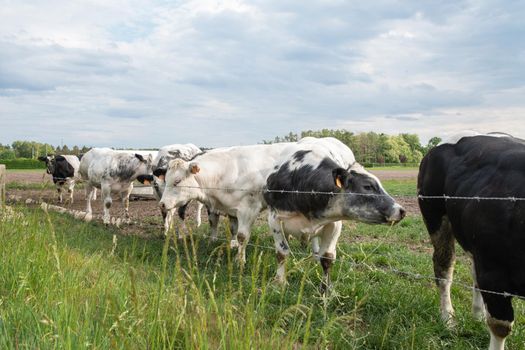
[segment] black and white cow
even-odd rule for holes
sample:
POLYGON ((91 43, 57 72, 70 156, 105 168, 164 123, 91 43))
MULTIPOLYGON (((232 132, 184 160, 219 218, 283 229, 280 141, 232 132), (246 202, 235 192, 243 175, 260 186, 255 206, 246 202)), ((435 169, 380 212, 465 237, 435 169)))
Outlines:
MULTIPOLYGON (((506 292, 525 296, 525 202, 508 200, 445 199, 431 199, 419 198, 419 205, 434 248, 433 261, 435 274, 440 292, 442 319, 452 327, 454 314, 450 294, 455 258, 454 244, 456 240, 472 258, 474 284, 481 289, 501 293, 506 292)), ((422 161, 418 178, 418 194, 424 196, 487 197, 525 197, 525 141, 505 134, 491 134, 483 135, 471 133, 464 137, 456 137, 450 142, 441 144, 429 151, 422 161)), ((486 318, 490 333, 490 349, 503 349, 506 336, 511 332, 514 317, 511 297, 474 291, 473 300, 473 312, 477 318, 486 318)))
POLYGON ((237 232, 236 239, 232 241, 232 246, 238 245, 238 252, 237 259, 241 265, 245 263, 245 249, 250 237, 251 227, 262 209, 266 207, 262 191, 267 178, 280 154, 290 144, 284 143, 279 143, 268 145, 262 145, 240 146, 214 149, 197 156, 191 162, 180 159, 171 160, 166 175, 166 186, 160 204, 162 210, 167 211, 185 204, 192 200, 197 200, 205 204, 214 213, 221 213, 229 216, 234 227, 231 232, 237 232))
POLYGON ((321 286, 323 293, 329 284, 329 270, 336 257, 336 245, 341 232, 342 220, 356 220, 373 224, 397 223, 405 216, 405 210, 387 194, 377 177, 367 171, 357 163, 351 150, 335 138, 316 138, 308 137, 301 140, 284 151, 273 172, 268 178, 265 199, 269 207, 269 226, 274 238, 279 266, 277 270, 277 281, 285 283, 285 259, 290 253, 287 238, 291 234, 297 237, 313 239, 314 247, 314 254, 318 256, 324 272, 324 278, 321 286), (319 238, 318 246, 314 242, 319 238), (313 195, 312 191, 321 193, 313 195))
MULTIPOLYGON (((152 186, 154 195, 158 202, 160 201, 165 187, 165 175, 170 161, 176 159, 182 159, 188 161, 197 155, 203 153, 196 145, 189 143, 187 144, 172 144, 161 147, 152 162, 152 166, 153 174, 140 175, 137 179, 139 182, 152 186)), ((167 211, 160 210, 164 220, 165 233, 171 228, 175 209, 167 211)), ((203 205, 201 202, 197 202, 197 214, 196 218, 197 226, 201 226, 201 213, 203 205)), ((179 217, 184 221, 186 208, 189 203, 188 203, 178 208, 179 217)), ((217 227, 213 225, 213 221, 209 219, 212 224, 212 229, 216 230, 217 227)), ((182 235, 182 229, 180 232, 182 235)))
POLYGON ((145 157, 140 154, 132 154, 128 152, 117 151, 107 148, 93 148, 84 155, 80 162, 79 172, 86 184, 86 190, 88 194, 87 203, 88 218, 92 214, 91 200, 96 188, 101 189, 102 196, 104 204, 104 223, 109 224, 110 220, 109 208, 111 207, 112 202, 111 193, 118 193, 122 201, 125 211, 125 217, 129 220, 129 196, 133 188, 133 182, 139 175, 151 173, 151 169, 152 155, 145 157))
POLYGON ((80 162, 78 157, 74 155, 59 155, 55 156, 51 156, 39 157, 38 159, 46 163, 47 168, 46 172, 51 175, 57 190, 60 204, 63 202, 63 187, 66 187, 67 191, 69 194, 69 202, 73 204, 74 192, 74 186, 79 177, 78 171, 80 162))

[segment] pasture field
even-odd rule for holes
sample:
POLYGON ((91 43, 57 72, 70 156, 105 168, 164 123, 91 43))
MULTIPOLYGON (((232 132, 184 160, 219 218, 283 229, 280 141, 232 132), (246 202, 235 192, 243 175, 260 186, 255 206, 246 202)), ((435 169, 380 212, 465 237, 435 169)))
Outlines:
MULTIPOLYGON (((279 286, 273 280, 277 264, 273 247, 263 216, 254 229, 247 255, 248 261, 244 270, 238 267, 228 244, 229 234, 226 223, 221 224, 221 241, 211 243, 206 237, 208 224, 196 229, 191 223, 192 236, 185 240, 159 239, 160 219, 152 216, 142 225, 123 229, 78 221, 67 215, 46 213, 37 207, 16 206, 0 214, 0 238, 2 242, 0 274, 0 349, 168 349, 179 348, 202 349, 478 349, 487 348, 489 336, 484 323, 475 321, 470 312, 471 291, 453 284, 452 295, 458 322, 456 330, 450 332, 439 320, 439 296, 433 281, 399 272, 432 276, 431 246, 420 215, 416 212, 394 227, 346 223, 338 247, 338 256, 332 270, 332 291, 326 298, 318 294, 322 268, 310 257, 310 249, 295 241, 290 242, 292 254, 288 259, 288 286, 279 286)), ((525 341, 524 302, 515 300, 516 325, 507 342, 508 349, 523 349, 525 341)), ((411 197, 415 192, 415 180, 386 180, 382 182, 392 194, 411 197)), ((467 284, 471 283, 469 262, 459 247, 455 279, 467 284)))

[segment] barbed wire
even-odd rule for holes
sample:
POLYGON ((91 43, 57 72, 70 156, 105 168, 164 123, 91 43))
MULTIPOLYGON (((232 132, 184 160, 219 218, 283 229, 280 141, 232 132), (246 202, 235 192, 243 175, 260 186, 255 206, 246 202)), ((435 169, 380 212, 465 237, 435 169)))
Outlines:
POLYGON ((448 201, 449 200, 470 200, 481 201, 485 200, 500 201, 509 201, 514 202, 521 201, 525 201, 525 198, 512 196, 506 197, 469 196, 453 196, 442 194, 444 195, 424 195, 420 194, 416 195, 395 195, 371 193, 343 192, 345 191, 337 192, 332 191, 298 190, 274 189, 266 189, 268 188, 258 189, 235 188, 229 187, 206 187, 182 185, 175 186, 181 188, 195 189, 219 191, 232 192, 265 193, 292 194, 321 195, 331 195, 329 196, 338 195, 354 196, 375 197, 387 197, 410 198, 415 198, 424 200, 427 199, 436 199, 448 201))

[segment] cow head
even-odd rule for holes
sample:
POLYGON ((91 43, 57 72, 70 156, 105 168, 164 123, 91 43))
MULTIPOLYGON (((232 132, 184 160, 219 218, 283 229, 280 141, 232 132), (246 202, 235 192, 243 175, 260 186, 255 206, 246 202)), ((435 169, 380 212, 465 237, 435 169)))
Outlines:
MULTIPOLYGON (((160 204, 162 210, 170 210, 176 207, 179 207, 187 203, 193 199, 198 199, 201 195, 201 191, 195 175, 200 172, 200 168, 196 162, 188 162, 181 159, 176 159, 169 162, 168 168, 165 174, 165 186, 160 204)), ((158 177, 163 175, 157 171, 158 177)))
POLYGON ((46 163, 46 172, 49 174, 53 174, 55 170, 55 165, 54 156, 42 156, 37 159, 46 163))
POLYGON ((332 172, 335 189, 339 194, 334 197, 334 207, 338 208, 342 213, 344 218, 352 219, 373 224, 392 223, 396 223, 403 219, 406 214, 404 208, 400 205, 385 191, 377 177, 367 171, 359 163, 355 163, 348 170, 343 168, 336 168, 332 172))
POLYGON ((151 154, 146 157, 143 156, 139 154, 135 154, 134 157, 139 161, 138 165, 135 170, 136 175, 137 174, 151 174, 152 170, 152 156, 151 154))

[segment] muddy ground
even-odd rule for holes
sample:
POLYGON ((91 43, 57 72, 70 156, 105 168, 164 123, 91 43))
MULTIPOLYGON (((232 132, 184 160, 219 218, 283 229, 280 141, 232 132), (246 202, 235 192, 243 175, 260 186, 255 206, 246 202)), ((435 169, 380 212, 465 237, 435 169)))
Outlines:
MULTIPOLYGON (((162 233, 162 222, 157 202, 151 199, 137 198, 130 199, 130 212, 134 225, 133 229, 122 228, 125 235, 129 231, 135 234, 139 231, 143 232, 144 236, 156 235, 162 233)), ((16 196, 18 201, 25 202, 26 199, 40 200, 52 204, 60 205, 70 209, 79 210, 86 210, 85 191, 81 188, 76 189, 73 204, 58 204, 56 191, 48 186, 44 186, 47 188, 37 189, 8 189, 7 194, 8 198, 16 196)), ((8 172, 7 177, 7 182, 15 182, 25 184, 51 184, 50 175, 45 174, 44 170, 32 172, 8 172)), ((416 170, 376 170, 372 172, 382 180, 399 179, 415 179, 417 175, 416 170)), ((408 215, 415 215, 419 214, 419 210, 416 199, 412 197, 397 196, 396 200, 407 209, 408 215)), ((112 216, 122 216, 124 212, 120 200, 114 196, 111 211, 112 216)), ((93 212, 94 216, 101 216, 103 212, 103 206, 99 196, 92 204, 93 212)), ((197 205, 192 202, 187 210, 186 215, 190 223, 195 220, 197 205)), ((262 212, 258 219, 258 223, 262 223, 266 222, 266 212, 262 212)), ((202 223, 207 222, 207 214, 205 208, 202 211, 202 223)), ((65 200, 67 195, 63 195, 65 200)))

